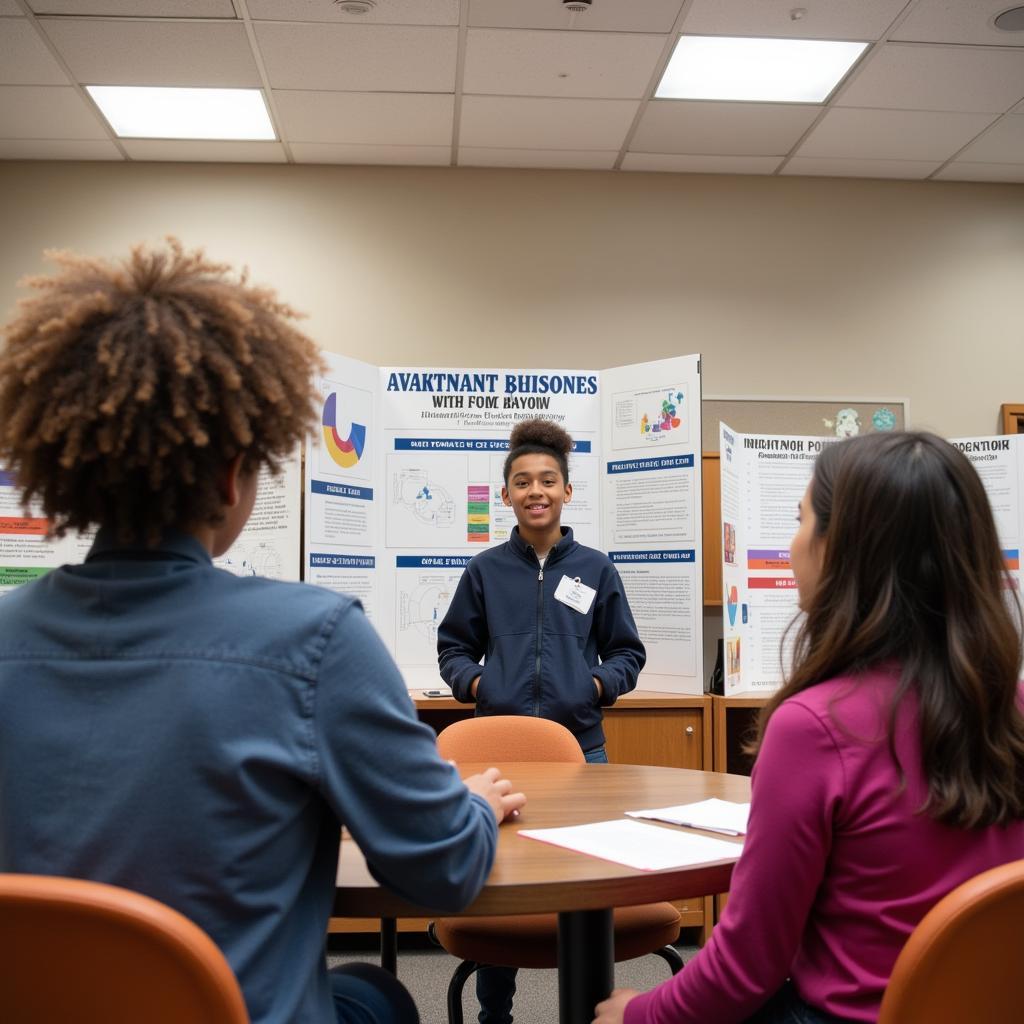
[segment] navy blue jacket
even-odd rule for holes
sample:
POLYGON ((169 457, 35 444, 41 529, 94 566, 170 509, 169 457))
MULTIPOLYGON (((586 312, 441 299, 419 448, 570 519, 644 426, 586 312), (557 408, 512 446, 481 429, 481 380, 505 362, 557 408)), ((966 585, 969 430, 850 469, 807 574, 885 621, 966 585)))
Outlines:
POLYGON ((585 751, 604 743, 601 706, 611 706, 618 696, 633 689, 646 657, 619 575, 605 554, 575 542, 570 528, 562 527, 563 537, 550 551, 542 570, 533 547, 523 541, 516 526, 506 543, 479 553, 468 564, 438 633, 439 670, 459 701, 470 702, 472 679, 481 676, 476 699, 478 715, 533 715, 558 722, 573 731, 585 751), (561 577, 576 578, 598 592, 585 615, 553 598, 561 577), (603 695, 599 701, 592 676, 602 681, 603 695))

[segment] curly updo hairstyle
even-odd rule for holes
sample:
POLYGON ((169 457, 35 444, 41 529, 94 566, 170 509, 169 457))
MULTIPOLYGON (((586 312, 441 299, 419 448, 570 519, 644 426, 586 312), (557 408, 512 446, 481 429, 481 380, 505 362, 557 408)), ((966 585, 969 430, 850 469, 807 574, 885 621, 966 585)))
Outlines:
POLYGON ((542 454, 549 455, 557 461, 565 484, 569 483, 568 457, 573 445, 573 439, 564 429, 552 421, 541 418, 532 418, 518 423, 512 430, 509 440, 509 451, 503 466, 503 478, 507 487, 512 464, 515 459, 526 454, 542 454))
POLYGON ((127 259, 116 264, 60 252, 47 253, 59 271, 21 282, 36 291, 22 300, 16 318, 4 328, 5 344, 0 356, 0 462, 13 472, 24 501, 39 500, 57 537, 69 529, 112 526, 121 542, 155 544, 166 527, 189 528, 222 520, 217 474, 240 453, 244 471, 276 470, 315 419, 316 400, 311 377, 322 364, 314 344, 290 323, 298 316, 268 289, 250 286, 242 276, 171 239, 161 248, 135 247, 127 259))

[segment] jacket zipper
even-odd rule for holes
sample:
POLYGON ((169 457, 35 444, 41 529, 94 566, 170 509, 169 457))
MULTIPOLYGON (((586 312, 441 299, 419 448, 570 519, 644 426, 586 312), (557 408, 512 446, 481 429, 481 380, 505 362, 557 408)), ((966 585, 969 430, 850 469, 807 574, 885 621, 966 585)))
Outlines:
POLYGON ((542 619, 543 613, 543 590, 544 568, 540 565, 538 573, 537 622, 535 661, 534 706, 534 716, 540 716, 541 680, 542 619))

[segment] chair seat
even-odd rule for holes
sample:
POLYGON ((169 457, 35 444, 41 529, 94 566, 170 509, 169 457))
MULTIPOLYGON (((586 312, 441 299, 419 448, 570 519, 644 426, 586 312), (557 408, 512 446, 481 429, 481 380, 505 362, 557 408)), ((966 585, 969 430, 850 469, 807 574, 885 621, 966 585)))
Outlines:
MULTIPOLYGON (((521 968, 555 968, 557 964, 557 914, 537 914, 516 916, 444 918, 435 922, 436 938, 448 953, 458 958, 487 964, 521 968)), ((617 962, 640 957, 677 940, 681 923, 679 912, 670 902, 659 903, 614 909, 614 957, 617 962)))

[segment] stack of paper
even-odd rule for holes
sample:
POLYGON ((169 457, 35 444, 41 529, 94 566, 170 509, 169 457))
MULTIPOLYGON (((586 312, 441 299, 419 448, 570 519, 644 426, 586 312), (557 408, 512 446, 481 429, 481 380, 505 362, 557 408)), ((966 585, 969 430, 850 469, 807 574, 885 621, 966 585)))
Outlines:
POLYGON ((625 812, 629 817, 656 820, 722 834, 737 836, 746 834, 750 807, 750 803, 736 803, 712 798, 695 803, 659 808, 625 812))
POLYGON ((520 831, 518 835, 555 845, 641 870, 655 870, 701 864, 724 860, 737 860, 743 845, 619 819, 578 826, 520 831))

